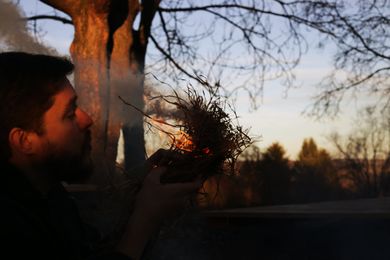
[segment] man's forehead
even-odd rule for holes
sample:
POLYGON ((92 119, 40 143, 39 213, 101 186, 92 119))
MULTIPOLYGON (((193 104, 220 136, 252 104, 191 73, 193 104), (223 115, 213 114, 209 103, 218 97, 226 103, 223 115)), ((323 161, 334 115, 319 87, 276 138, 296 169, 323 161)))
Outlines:
POLYGON ((67 111, 74 107, 75 101, 77 97, 76 93, 69 81, 63 81, 59 92, 54 96, 53 97, 53 103, 51 107, 45 112, 44 117, 45 124, 48 125, 57 124, 59 119, 63 118, 67 111))

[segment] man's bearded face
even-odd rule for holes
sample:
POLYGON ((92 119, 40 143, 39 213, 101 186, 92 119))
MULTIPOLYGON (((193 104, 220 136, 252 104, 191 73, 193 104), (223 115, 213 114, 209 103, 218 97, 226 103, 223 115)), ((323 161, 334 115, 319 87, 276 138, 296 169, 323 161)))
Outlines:
POLYGON ((62 90, 55 95, 52 107, 45 112, 43 119, 43 132, 40 136, 40 141, 41 147, 39 152, 40 156, 36 163, 41 168, 52 177, 60 181, 74 182, 75 181, 81 181, 87 178, 92 171, 92 162, 90 154, 91 150, 91 135, 90 128, 92 121, 88 114, 79 108, 76 103, 77 97, 75 92, 68 80, 64 80, 62 90))

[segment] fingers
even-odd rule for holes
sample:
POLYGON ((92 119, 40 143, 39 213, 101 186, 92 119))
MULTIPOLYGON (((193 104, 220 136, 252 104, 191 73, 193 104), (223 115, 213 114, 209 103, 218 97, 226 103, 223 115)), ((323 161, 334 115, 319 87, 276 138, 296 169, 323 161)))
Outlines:
POLYGON ((152 169, 147 178, 147 180, 152 182, 155 184, 161 185, 162 190, 163 189, 167 191, 165 192, 175 195, 180 195, 191 194, 196 192, 201 188, 202 184, 202 183, 201 179, 197 178, 195 181, 191 182, 180 183, 162 184, 160 180, 162 175, 167 171, 167 167, 157 167, 152 169))
POLYGON ((153 164, 157 164, 168 152, 169 151, 162 149, 160 149, 157 151, 149 157, 147 161, 148 161, 153 164))
POLYGON ((154 164, 158 164, 160 165, 165 161, 169 161, 173 159, 178 156, 178 153, 171 150, 159 149, 159 150, 149 157, 148 161, 149 161, 154 164))
POLYGON ((180 159, 183 155, 177 152, 170 150, 169 150, 160 149, 147 159, 147 163, 152 165, 167 166, 173 161, 176 160, 180 159))
POLYGON ((147 172, 151 171, 156 165, 163 166, 161 165, 166 165, 163 163, 164 159, 164 158, 169 157, 169 152, 168 150, 160 149, 152 155, 147 159, 145 163, 145 167, 147 172))
POLYGON ((152 155, 146 160, 145 164, 145 168, 147 172, 151 171, 155 165, 157 165, 159 160, 161 160, 162 154, 164 150, 162 149, 160 149, 152 155))
POLYGON ((161 182, 161 178, 163 174, 167 172, 168 168, 163 166, 158 166, 160 167, 156 167, 151 170, 148 176, 149 179, 156 183, 158 183, 162 185, 168 189, 177 190, 183 189, 185 190, 189 190, 199 188, 202 184, 202 178, 198 175, 195 180, 191 182, 169 183, 170 184, 162 183, 161 182))

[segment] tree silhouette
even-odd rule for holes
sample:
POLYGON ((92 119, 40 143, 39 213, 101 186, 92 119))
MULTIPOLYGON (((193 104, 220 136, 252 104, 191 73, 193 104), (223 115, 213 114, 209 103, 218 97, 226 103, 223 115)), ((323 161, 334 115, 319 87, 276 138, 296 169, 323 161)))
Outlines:
POLYGON ((276 142, 269 146, 266 150, 262 155, 262 159, 257 163, 256 172, 258 176, 258 187, 260 190, 260 195, 262 203, 267 205, 274 204, 285 204, 289 202, 290 194, 291 170, 290 170, 288 158, 285 157, 285 151, 281 144, 276 142))
POLYGON ((316 142, 311 138, 304 140, 301 150, 299 153, 298 158, 294 166, 295 173, 294 184, 294 197, 297 202, 307 202, 331 199, 335 199, 339 186, 338 177, 330 155, 326 150, 318 148, 316 142))
POLYGON ((380 194, 384 195, 389 194, 390 190, 390 118, 389 113, 378 113, 373 107, 368 107, 360 112, 359 116, 355 123, 355 127, 350 134, 344 137, 334 132, 329 139, 339 152, 339 155, 342 160, 343 178, 353 183, 353 187, 360 196, 377 196, 380 194))

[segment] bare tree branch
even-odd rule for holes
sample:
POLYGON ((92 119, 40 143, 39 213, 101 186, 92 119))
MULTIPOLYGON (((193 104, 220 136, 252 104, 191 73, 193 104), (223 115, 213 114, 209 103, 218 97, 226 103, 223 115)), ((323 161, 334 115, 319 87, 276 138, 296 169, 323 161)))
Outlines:
POLYGON ((207 86, 207 82, 206 82, 200 78, 192 74, 179 65, 163 48, 159 45, 155 38, 151 35, 150 38, 156 47, 171 63, 178 69, 183 73, 189 77, 195 80, 201 84, 204 85, 206 84, 207 86))
POLYGON ((390 159, 390 148, 388 145, 390 141, 390 135, 386 135, 390 128, 390 125, 386 125, 389 119, 389 114, 385 114, 377 113, 374 108, 369 107, 361 111, 358 118, 355 122, 354 128, 349 135, 342 137, 335 133, 332 134, 329 139, 341 156, 343 167, 343 171, 346 172, 346 177, 353 181, 361 195, 365 195, 376 196, 380 194, 388 194, 390 191, 390 173, 387 165, 390 159))
POLYGON ((78 10, 79 6, 81 3, 81 1, 75 0, 63 0, 59 1, 55 0, 39 0, 42 2, 46 4, 71 16, 74 14, 75 10, 78 10))
POLYGON ((290 21, 294 21, 295 22, 304 24, 320 31, 327 34, 331 35, 335 37, 335 35, 330 31, 325 30, 318 25, 325 23, 329 23, 333 22, 332 20, 326 21, 312 21, 296 15, 285 13, 280 13, 267 10, 258 9, 252 6, 248 6, 235 4, 214 4, 216 5, 194 6, 179 8, 169 8, 159 7, 159 11, 167 13, 184 12, 190 12, 190 13, 198 11, 209 11, 209 12, 213 9, 226 9, 233 8, 240 9, 255 13, 271 15, 271 16, 284 18, 290 21))
MULTIPOLYGON (((386 100, 390 88, 384 79, 390 75, 389 9, 387 0, 357 0, 352 2, 345 0, 336 1, 326 0, 317 1, 305 0, 288 1, 284 0, 238 0, 201 2, 192 0, 175 1, 171 0, 162 1, 158 0, 138 2, 142 8, 139 28, 134 28, 133 35, 138 47, 133 49, 143 68, 149 38, 156 47, 155 52, 148 52, 151 63, 149 69, 175 80, 180 79, 180 74, 203 85, 209 82, 221 82, 225 89, 229 88, 232 92, 245 90, 252 101, 256 101, 261 96, 264 85, 269 81, 279 79, 280 83, 288 88, 294 86, 295 78, 293 71, 308 47, 305 28, 320 35, 319 44, 324 44, 325 40, 335 42, 337 49, 334 58, 334 71, 318 84, 322 90, 316 97, 314 113, 325 115, 332 111, 336 115, 340 103, 347 97, 346 92, 356 94, 358 89, 363 89, 380 94, 381 99, 390 104, 390 97, 386 100), (209 75, 206 81, 198 75, 209 75), (159 18, 154 20, 157 11, 159 18), (339 71, 345 73, 341 77, 339 71)), ((77 8, 83 1, 67 0, 40 0, 43 2, 70 15, 77 12, 77 8)), ((68 19, 42 15, 28 18, 29 20, 52 19, 71 25, 68 19)), ((107 8, 112 0, 96 0, 92 7, 103 6, 107 8)))
POLYGON ((36 16, 26 17, 26 20, 31 21, 33 21, 45 19, 53 20, 61 22, 64 24, 68 24, 73 25, 73 22, 69 19, 55 15, 34 15, 36 16))
POLYGON ((385 68, 380 68, 374 71, 368 75, 355 81, 351 84, 347 85, 343 85, 333 89, 325 91, 326 95, 332 95, 338 92, 348 90, 357 86, 367 81, 378 74, 383 71, 390 71, 390 67, 383 67, 385 68))
POLYGON ((167 52, 170 56, 172 54, 171 47, 171 38, 169 34, 168 29, 167 29, 165 20, 161 11, 162 10, 158 10, 159 17, 162 25, 163 30, 166 36, 166 40, 168 45, 167 52))
POLYGON ((345 17, 341 16, 337 9, 336 10, 338 15, 341 21, 343 21, 352 34, 361 42, 364 47, 364 49, 369 51, 373 53, 375 56, 380 57, 386 59, 390 59, 390 56, 384 55, 383 54, 378 52, 371 48, 362 35, 360 35, 357 31, 345 17))

